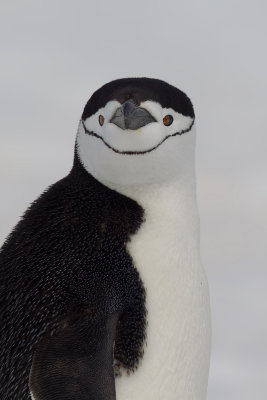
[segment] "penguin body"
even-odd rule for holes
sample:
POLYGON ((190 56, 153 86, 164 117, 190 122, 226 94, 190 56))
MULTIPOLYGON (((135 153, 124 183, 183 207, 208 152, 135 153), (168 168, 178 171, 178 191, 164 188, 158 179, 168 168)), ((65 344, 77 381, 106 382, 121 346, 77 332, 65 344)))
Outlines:
POLYGON ((6 241, 1 252, 1 316, 5 322, 1 326, 1 398, 29 400, 30 394, 34 400, 62 399, 67 400, 103 399, 131 400, 140 399, 205 399, 209 364, 210 342, 210 321, 208 287, 199 256, 198 217, 195 196, 194 167, 194 112, 191 102, 184 93, 162 81, 145 78, 130 78, 110 82, 95 92, 85 107, 78 129, 73 167, 69 175, 49 188, 29 209, 6 241))

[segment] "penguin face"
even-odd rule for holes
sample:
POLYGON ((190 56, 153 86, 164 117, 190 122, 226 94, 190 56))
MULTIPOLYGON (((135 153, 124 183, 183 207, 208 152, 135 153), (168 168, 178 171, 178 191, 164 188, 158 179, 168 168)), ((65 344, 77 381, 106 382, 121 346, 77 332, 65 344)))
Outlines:
POLYGON ((187 165, 194 148, 194 113, 192 105, 189 99, 184 93, 172 86, 160 80, 145 78, 129 78, 110 82, 95 92, 85 107, 79 126, 77 138, 77 152, 80 160, 85 169, 100 181, 121 184, 134 184, 156 182, 174 177, 187 165))

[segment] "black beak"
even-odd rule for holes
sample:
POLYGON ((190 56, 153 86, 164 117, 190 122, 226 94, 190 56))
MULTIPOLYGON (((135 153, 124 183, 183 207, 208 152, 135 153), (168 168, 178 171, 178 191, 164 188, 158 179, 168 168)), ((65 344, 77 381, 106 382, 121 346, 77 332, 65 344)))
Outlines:
POLYGON ((130 99, 124 102, 115 112, 113 116, 110 121, 122 129, 126 129, 135 130, 144 126, 152 122, 156 122, 155 118, 145 109, 137 106, 134 101, 130 99))

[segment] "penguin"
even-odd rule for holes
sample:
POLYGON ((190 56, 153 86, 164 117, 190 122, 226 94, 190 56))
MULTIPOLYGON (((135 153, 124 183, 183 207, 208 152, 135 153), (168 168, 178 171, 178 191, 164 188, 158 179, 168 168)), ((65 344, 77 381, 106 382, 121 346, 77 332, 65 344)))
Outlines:
POLYGON ((0 277, 0 398, 4 400, 148 400, 163 399, 204 400, 206 396, 209 368, 211 333, 209 292, 206 275, 201 262, 199 247, 199 220, 196 197, 195 170, 195 113, 190 99, 183 91, 161 80, 149 78, 124 78, 109 82, 96 91, 86 104, 79 122, 75 145, 73 165, 68 175, 51 186, 31 205, 3 244, 0 255, 1 272, 0 277))

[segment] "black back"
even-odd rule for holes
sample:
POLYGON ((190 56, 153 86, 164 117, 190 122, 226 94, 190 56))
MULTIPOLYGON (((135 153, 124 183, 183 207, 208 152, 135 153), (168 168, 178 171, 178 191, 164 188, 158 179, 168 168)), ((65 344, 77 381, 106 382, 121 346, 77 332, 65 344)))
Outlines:
POLYGON ((104 186, 84 170, 76 156, 73 168, 68 176, 53 185, 32 204, 4 244, 0 256, 0 398, 6 400, 17 399, 24 400, 29 399, 28 379, 34 350, 41 339, 48 335, 53 335, 65 324, 70 325, 78 316, 89 314, 95 320, 119 311, 120 317, 116 340, 115 355, 117 362, 130 370, 135 368, 143 352, 146 318, 144 287, 125 247, 130 235, 137 231, 143 220, 143 210, 136 202, 104 186), (129 335, 135 337, 129 344, 129 335))

